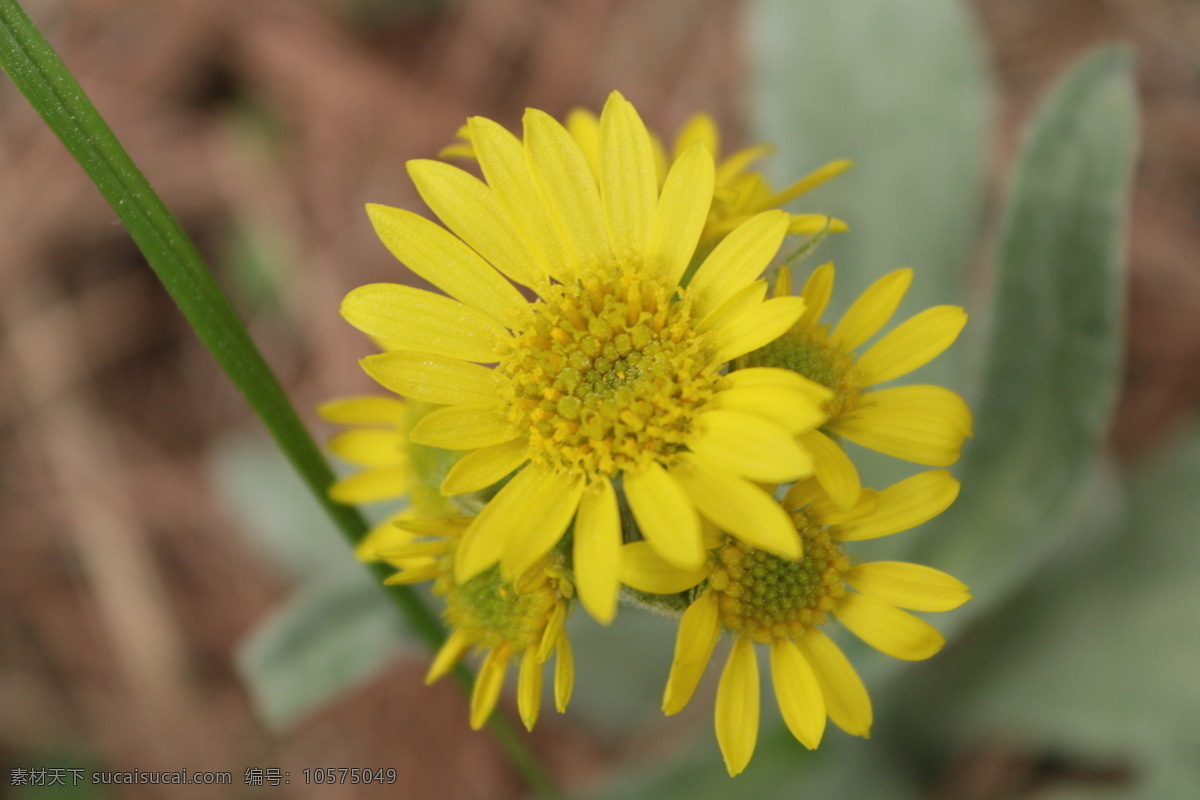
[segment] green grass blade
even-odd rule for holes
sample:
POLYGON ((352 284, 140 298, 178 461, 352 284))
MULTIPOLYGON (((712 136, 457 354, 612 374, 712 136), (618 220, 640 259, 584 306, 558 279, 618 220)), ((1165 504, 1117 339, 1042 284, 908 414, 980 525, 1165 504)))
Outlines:
MULTIPOLYGON (((331 502, 326 493, 335 476, 276 379, 186 234, 139 170, 56 53, 15 0, 0 0, 0 64, 44 121, 54 131, 107 200, 186 319, 261 419, 298 473, 349 542, 356 543, 364 536, 368 526, 357 510, 331 502)), ((492 717, 492 731, 538 794, 547 797, 561 796, 521 738, 517 736, 500 714, 492 717)), ((432 648, 441 645, 446 635, 436 615, 409 588, 397 586, 386 588, 412 627, 432 648)), ((473 682, 469 672, 461 667, 455 674, 467 687, 473 682)), ((370 567, 380 580, 393 570, 379 564, 370 567)))

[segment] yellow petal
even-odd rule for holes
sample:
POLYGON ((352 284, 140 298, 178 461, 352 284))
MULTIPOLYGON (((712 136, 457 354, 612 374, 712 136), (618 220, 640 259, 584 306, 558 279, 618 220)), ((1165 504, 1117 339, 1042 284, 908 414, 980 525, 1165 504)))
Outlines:
POLYGON ((720 146, 719 131, 712 117, 703 113, 698 113, 691 116, 677 135, 673 149, 673 157, 677 162, 684 153, 696 143, 703 143, 709 152, 715 156, 720 152, 720 146))
POLYGON ((712 156, 702 143, 696 142, 672 166, 664 184, 649 231, 647 258, 649 268, 661 275, 669 286, 679 282, 692 258, 711 205, 714 167, 712 156))
POLYGON ((844 509, 833 503, 826 492, 822 488, 820 496, 811 503, 805 511, 808 517, 818 524, 829 526, 839 526, 863 520, 872 515, 878 510, 880 493, 872 489, 864 489, 860 492, 858 501, 848 509, 844 509))
POLYGON ((539 715, 541 702, 543 673, 542 664, 537 658, 536 647, 529 647, 523 656, 519 672, 518 685, 518 710, 523 723, 528 731, 532 731, 539 715))
POLYGON ((501 343, 509 337, 507 330, 493 318, 460 302, 434 293, 397 284, 380 283, 358 287, 347 295, 341 305, 341 314, 353 326, 370 336, 387 341, 393 349, 413 350, 479 362, 493 362, 499 359, 501 343))
POLYGON ((468 454, 454 464, 443 481, 440 490, 444 496, 452 496, 477 491, 491 486, 528 461, 528 440, 521 438, 501 444, 483 448, 468 454))
POLYGON ((803 312, 804 304, 803 298, 790 296, 770 299, 736 318, 723 328, 714 330, 710 336, 710 345, 716 349, 714 360, 718 362, 729 361, 774 341, 788 331, 803 312))
POLYGON ((434 562, 430 561, 428 563, 406 567, 401 571, 390 576, 383 581, 383 585, 410 585, 427 582, 436 579, 440 573, 440 567, 434 562))
POLYGON ((874 514, 860 520, 842 523, 831 531, 831 536, 840 541, 856 541, 877 538, 916 527, 944 511, 957 497, 961 484, 946 470, 930 470, 910 477, 880 492, 878 498, 878 506, 874 514))
MULTIPOLYGON (((366 210, 378 236, 392 254, 414 272, 440 288, 452 297, 502 323, 508 324, 524 312, 527 303, 515 287, 461 240, 431 221, 409 211, 368 203, 366 210)), ((441 175, 441 167, 469 176, 446 164, 432 170, 433 175, 441 175)), ((420 167, 410 162, 410 171, 420 171, 420 167)))
POLYGON ((902 562, 872 562, 857 565, 844 575, 845 580, 857 591, 905 609, 934 612, 953 610, 971 598, 966 585, 946 573, 926 566, 902 562))
POLYGON ((429 353, 414 353, 408 350, 398 350, 393 353, 366 356, 360 363, 367 373, 388 390, 429 403, 448 405, 497 402, 503 381, 492 369, 446 356, 429 353))
POLYGON ((574 680, 574 669, 573 654, 566 634, 558 636, 554 683, 555 706, 558 713, 565 713, 572 693, 574 680))
POLYGON ((587 163, 594 180, 599 184, 600 176, 600 130, 598 117, 586 109, 576 108, 569 112, 566 119, 566 127, 579 147, 587 163))
POLYGON ((366 535, 355 547, 355 555, 359 560, 368 562, 381 559, 380 552, 411 541, 414 537, 411 533, 400 528, 397 523, 412 516, 411 510, 406 508, 389 516, 371 528, 366 535))
POLYGON ((797 482, 787 491, 781 504, 787 509, 792 510, 800 510, 826 496, 826 492, 814 475, 813 476, 797 482))
POLYGON ((718 685, 715 714, 716 735, 729 775, 735 776, 742 772, 751 759, 756 743, 759 724, 759 677, 753 642, 749 637, 741 636, 736 639, 718 685))
POLYGON ((840 600, 835 610, 838 619, 857 636, 868 644, 886 654, 899 659, 912 661, 926 659, 937 653, 945 645, 945 640, 939 632, 927 623, 911 614, 881 600, 865 595, 851 593, 840 600))
POLYGON ((513 223, 521 240, 530 251, 541 272, 559 277, 565 262, 563 243, 534 178, 524 148, 518 139, 497 123, 482 117, 471 117, 468 122, 480 166, 488 185, 513 223))
POLYGON ((752 283, 736 292, 713 311, 703 318, 696 328, 698 332, 702 333, 712 330, 718 330, 727 326, 739 317, 761 304, 767 294, 768 285, 766 280, 759 280, 752 283))
POLYGON ((824 422, 827 417, 819 404, 812 401, 806 392, 790 387, 772 387, 731 388, 714 394, 711 407, 749 414, 771 421, 775 425, 792 434, 810 431, 824 422))
POLYGON ((455 450, 482 448, 510 441, 519 436, 519 431, 508 421, 507 416, 492 405, 457 405, 432 411, 422 417, 410 432, 410 439, 418 444, 455 450))
POLYGON ((440 159, 447 159, 454 158, 475 160, 475 153, 472 145, 464 143, 450 144, 438 151, 437 157, 440 159))
POLYGON ((871 703, 866 689, 854 668, 834 642, 817 628, 810 628, 797 643, 800 649, 812 667, 822 692, 830 719, 843 730, 852 735, 868 737, 873 719, 871 703))
POLYGON ((409 489, 411 481, 408 467, 386 468, 368 469, 338 481, 330 487, 329 494, 330 498, 339 503, 351 504, 366 503, 396 498, 406 494, 409 489))
POLYGON ((955 341, 967 321, 967 315, 962 308, 955 306, 938 306, 926 310, 910 318, 883 337, 862 355, 856 365, 864 384, 878 384, 906 374, 924 365, 939 355, 955 341))
POLYGON ((826 163, 816 170, 797 181, 771 198, 769 204, 773 206, 780 206, 841 174, 853 165, 852 161, 845 159, 840 159, 826 163))
POLYGON ((620 576, 621 582, 639 591, 654 594, 673 594, 683 592, 696 586, 708 577, 710 570, 708 562, 694 569, 682 569, 671 564, 658 555, 647 541, 639 541, 624 546, 621 551, 620 576))
POLYGON ((644 537, 659 555, 670 563, 684 569, 698 568, 706 561, 706 554, 702 541, 699 517, 693 504, 675 479, 659 464, 651 462, 646 470, 640 473, 625 472, 623 477, 625 494, 634 517, 644 537))
POLYGON ((790 559, 800 558, 801 542, 794 525, 786 512, 773 498, 756 485, 695 454, 683 454, 671 472, 700 512, 726 531, 751 545, 790 559))
POLYGON ((806 310, 797 323, 797 328, 808 329, 818 324, 825 310, 832 295, 835 276, 834 266, 832 262, 827 262, 819 267, 809 276, 801 293, 806 303, 806 310))
POLYGON ((826 709, 822 691, 812 668, 802 653, 791 640, 773 640, 770 646, 772 680, 782 716, 793 736, 810 750, 819 747, 825 727, 826 709))
POLYGON ((674 715, 683 709, 691 698, 702 676, 718 639, 720 630, 717 598, 713 592, 707 591, 689 605, 683 613, 675 644, 674 655, 664 695, 662 709, 665 715, 674 715))
POLYGON ((414 160, 407 163, 408 171, 424 201, 452 232, 505 275, 517 282, 536 289, 543 287, 547 282, 546 273, 515 231, 515 225, 491 189, 473 176, 451 165, 429 160, 414 160))
POLYGON ((494 404, 498 402, 502 379, 491 369, 454 358, 426 353, 395 351, 366 357, 360 362, 367 373, 387 389, 409 397, 431 403, 446 405, 465 404, 494 404))
POLYGON ((815 405, 821 405, 833 398, 833 392, 827 388, 790 370, 776 367, 752 367, 731 372, 726 377, 726 382, 729 387, 738 389, 747 388, 782 388, 794 391, 804 395, 815 405))
POLYGON ((470 724, 473 730, 481 729, 494 709, 502 687, 509 657, 507 647, 490 650, 480 669, 472 692, 470 724))
MULTIPOLYGON (((505 513, 514 519, 507 524, 511 532, 506 538, 501 564, 502 577, 513 579, 522 574, 551 549, 561 539, 577 510, 585 487, 584 477, 578 475, 558 473, 545 469, 541 474, 537 491, 519 506, 501 506, 499 513, 505 513)), ((500 498, 499 494, 485 508, 480 517, 494 506, 500 498)))
POLYGON ((346 425, 375 425, 398 426, 405 420, 408 406, 405 402, 396 398, 381 396, 361 396, 328 401, 317 407, 317 414, 329 422, 346 425))
POLYGON ((834 329, 830 337, 831 344, 842 350, 851 350, 856 348, 880 330, 892 316, 909 288, 913 275, 912 268, 903 268, 890 273, 877 280, 852 304, 834 329))
POLYGON ((575 584, 580 600, 591 615, 602 624, 608 625, 616 615, 622 560, 621 551, 622 535, 619 509, 615 492, 610 481, 602 479, 588 486, 581 499, 574 529, 573 558, 575 584))
POLYGON ((455 578, 461 584, 498 562, 511 539, 516 540, 523 534, 528 510, 538 498, 548 471, 535 465, 528 465, 517 473, 496 495, 474 519, 463 534, 455 559, 455 578))
POLYGON ((649 133, 633 106, 617 91, 609 95, 600 119, 601 169, 601 192, 612 245, 618 256, 645 253, 657 199, 659 183, 649 133))
POLYGON ((808 214, 790 214, 789 219, 788 234, 811 236, 824 233, 838 233, 847 231, 849 227, 844 221, 827 215, 807 213, 808 214))
POLYGON ((773 296, 788 296, 792 294, 791 271, 787 266, 782 266, 779 271, 773 289, 773 296))
POLYGON ((340 458, 354 464, 369 467, 388 467, 403 466, 408 463, 406 437, 394 430, 360 428, 344 431, 332 437, 328 443, 329 450, 340 458))
POLYGON ((525 147, 534 172, 547 197, 547 208, 562 228, 562 234, 568 247, 567 259, 576 267, 595 263, 606 264, 611 258, 611 251, 602 217, 602 208, 596 182, 580 149, 565 128, 545 112, 527 108, 524 119, 525 147))
POLYGON ((763 417, 739 411, 718 409, 703 412, 695 418, 693 435, 689 441, 689 447, 695 452, 707 457, 733 471, 758 482, 777 483, 791 481, 812 473, 813 461, 809 453, 800 447, 787 429, 763 417))
POLYGON ((815 476, 834 503, 841 508, 850 509, 857 503, 861 490, 861 481, 856 467, 841 446, 819 431, 814 430, 802 434, 800 438, 801 444, 811 453, 814 460, 815 476))
MULTIPOLYGON (((774 147, 767 144, 761 144, 738 151, 721 161, 716 174, 716 186, 724 186, 758 160, 774 152, 774 147)), ((717 154, 719 150, 713 149, 712 153, 717 154)))
POLYGON ((918 385, 899 387, 864 393, 853 410, 831 421, 828 426, 830 430, 862 446, 909 461, 930 466, 948 466, 958 460, 965 438, 970 435, 972 424, 971 413, 963 400, 955 393, 942 387, 918 385))
MULTIPOLYGON (((539 663, 543 663, 547 660, 554 649, 559 639, 563 635, 568 606, 565 601, 560 600, 555 605, 546 624, 539 642, 536 655, 539 663)), ((544 569, 530 570, 535 573, 540 572, 543 577, 546 573, 544 569)), ((528 592, 533 589, 524 589, 518 584, 518 591, 528 592)))
POLYGON ((787 214, 774 210, 760 213, 741 225, 718 244, 697 271, 689 286, 690 293, 695 297, 695 312, 700 318, 717 308, 731 296, 759 277, 777 253, 786 233, 787 214))
POLYGON ((460 661, 472 644, 471 638, 460 629, 454 629, 439 650, 425 677, 425 685, 430 685, 444 675, 460 661))

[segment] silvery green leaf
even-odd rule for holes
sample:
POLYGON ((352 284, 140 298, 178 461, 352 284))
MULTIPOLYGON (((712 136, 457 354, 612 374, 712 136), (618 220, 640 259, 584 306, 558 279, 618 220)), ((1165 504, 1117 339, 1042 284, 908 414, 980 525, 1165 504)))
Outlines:
POLYGON ((364 679, 400 652, 407 633, 399 612, 379 586, 360 570, 360 575, 338 575, 329 580, 308 583, 258 627, 241 646, 235 662, 261 717, 271 728, 282 728, 364 679))
POLYGON ((997 280, 990 343, 986 351, 982 397, 975 406, 976 436, 967 443, 958 472, 964 486, 956 505, 927 526, 912 559, 948 571, 971 586, 976 599, 953 616, 960 623, 983 611, 1058 547, 1068 518, 1084 496, 1091 467, 1103 442, 1120 379, 1125 229, 1131 167, 1136 147, 1136 105, 1128 55, 1122 49, 1105 49, 1079 63, 1043 104, 1026 137, 1013 177, 997 259, 997 280))
POLYGON ((760 0, 749 5, 752 115, 754 140, 774 143, 779 149, 765 164, 775 186, 784 186, 829 160, 848 158, 856 163, 851 170, 792 204, 795 211, 829 212, 847 221, 851 231, 828 237, 818 251, 819 260, 835 259, 839 267, 832 309, 845 309, 871 281, 899 267, 913 266, 918 272, 904 309, 915 311, 934 304, 961 302, 966 264, 981 223, 991 87, 982 49, 968 9, 958 0, 876 0, 854 3, 837 0, 760 0))
POLYGON ((217 443, 210 457, 210 475, 218 495, 253 543, 273 562, 292 576, 304 580, 318 580, 327 577, 332 569, 347 573, 362 573, 362 567, 351 555, 350 548, 279 450, 265 436, 231 435, 217 443))

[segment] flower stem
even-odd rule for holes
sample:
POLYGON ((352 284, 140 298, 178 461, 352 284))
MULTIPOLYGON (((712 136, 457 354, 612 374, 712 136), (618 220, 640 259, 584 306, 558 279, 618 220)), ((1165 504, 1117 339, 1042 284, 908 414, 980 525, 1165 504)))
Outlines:
MULTIPOLYGON (((192 328, 254 409, 305 483, 349 542, 358 543, 368 529, 358 510, 332 502, 326 493, 335 476, 276 379, 192 243, 88 99, 85 93, 16 0, 0 0, 0 64, 45 122, 63 142, 107 200, 192 328)), ((562 797, 525 742, 500 714, 492 717, 492 733, 533 788, 544 798, 562 797)), ((413 591, 400 585, 386 588, 414 631, 432 648, 440 646, 447 636, 437 617, 413 591)), ((464 667, 455 673, 460 683, 469 688, 474 678, 464 667)), ((380 579, 390 571, 381 564, 371 568, 380 579)))

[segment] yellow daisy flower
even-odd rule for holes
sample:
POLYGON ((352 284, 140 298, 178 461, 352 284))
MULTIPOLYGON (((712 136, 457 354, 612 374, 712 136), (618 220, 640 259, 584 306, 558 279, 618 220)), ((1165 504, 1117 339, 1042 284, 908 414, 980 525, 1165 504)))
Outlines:
POLYGON ((827 717, 851 735, 868 736, 872 720, 871 702, 858 675, 841 651, 821 629, 831 613, 863 641, 894 658, 919 661, 937 653, 945 641, 933 627, 902 609, 945 612, 969 600, 966 586, 945 573, 924 566, 899 562, 854 563, 843 551, 843 543, 881 537, 912 528, 943 512, 957 496, 959 483, 944 469, 921 473, 880 492, 865 490, 854 508, 845 512, 829 501, 814 478, 793 485, 783 502, 804 542, 804 556, 790 561, 725 536, 715 541, 707 563, 697 570, 681 570, 660 560, 642 541, 624 547, 622 579, 636 590, 657 595, 692 590, 698 594, 683 614, 663 703, 664 713, 675 714, 688 704, 723 630, 735 640, 718 687, 715 717, 716 734, 731 777, 747 766, 755 747, 759 718, 759 677, 754 644, 769 645, 772 679, 782 715, 792 734, 811 750, 820 744, 827 717))
MULTIPOLYGON (((714 196, 700 239, 700 252, 710 248, 745 221, 762 211, 779 208, 840 174, 853 165, 845 159, 830 162, 778 192, 774 191, 764 176, 751 168, 757 161, 774 151, 771 145, 761 144, 732 153, 717 165, 714 177, 714 196)), ((651 143, 659 185, 664 183, 670 167, 696 142, 703 142, 714 157, 721 152, 719 128, 708 114, 694 114, 684 125, 674 140, 670 160, 660 138, 651 133, 651 143)), ((587 109, 574 109, 566 117, 566 127, 579 146, 595 179, 600 182, 601 146, 600 119, 587 109)), ((790 214, 788 233, 803 235, 843 232, 849 228, 844 222, 823 213, 790 214)), ((458 141, 441 150, 439 157, 476 158, 470 125, 457 131, 458 141)))
MULTIPOLYGON (((940 386, 920 385, 875 389, 876 385, 901 377, 934 359, 954 342, 968 319, 962 307, 944 305, 930 308, 903 322, 860 355, 853 353, 888 322, 906 293, 914 274, 911 269, 898 269, 875 282, 851 306, 832 330, 819 320, 832 294, 835 270, 832 262, 815 269, 801 292, 807 307, 790 332, 737 362, 745 367, 780 367, 792 370, 826 387, 834 393, 824 408, 829 418, 822 428, 801 434, 802 445, 814 456, 816 479, 842 509, 855 504, 862 484, 856 468, 833 435, 885 454, 927 466, 949 466, 958 460, 965 438, 972 433, 972 414, 960 395, 940 386)), ((775 287, 775 296, 790 296, 790 273, 784 268, 775 287)))
POLYGON ((378 396, 359 396, 328 401, 317 408, 318 415, 329 422, 352 427, 333 436, 327 445, 336 456, 363 469, 338 481, 330 488, 329 495, 336 503, 355 504, 395 500, 408 500, 404 508, 388 517, 369 531, 356 549, 357 556, 364 561, 378 560, 378 548, 386 546, 397 537, 396 521, 416 517, 427 518, 448 516, 457 512, 452 504, 422 480, 420 459, 429 460, 428 450, 409 441, 408 430, 428 409, 419 403, 407 403, 394 397, 378 396))
POLYGON ((543 556, 513 581, 502 579, 496 566, 462 583, 456 579, 453 563, 469 519, 451 519, 404 522, 399 526, 408 540, 380 552, 384 559, 401 570, 386 583, 409 584, 434 580, 433 591, 447 603, 443 616, 451 632, 425 677, 429 685, 445 674, 472 649, 486 652, 471 698, 471 728, 480 729, 496 706, 510 659, 519 658, 518 709, 525 726, 531 731, 538 717, 542 692, 543 664, 555 653, 554 696, 557 710, 564 713, 571 694, 574 677, 572 653, 564 625, 571 608, 573 588, 559 554, 543 556))
POLYGON ((466 452, 440 486, 446 496, 479 491, 513 475, 467 527, 455 565, 460 583, 499 563, 503 579, 512 580, 552 551, 574 520, 572 569, 582 603, 596 619, 608 623, 616 613, 621 532, 618 488, 647 541, 668 562, 691 568, 704 562, 700 515, 760 548, 797 558, 802 544, 787 516, 755 482, 785 482, 811 473, 811 459, 794 438, 820 424, 829 391, 785 369, 746 369, 725 376, 726 364, 782 335, 801 317, 805 300, 788 296, 764 300, 767 286, 758 277, 779 249, 790 222, 782 211, 767 211, 750 218, 713 249, 685 288, 678 285, 691 260, 710 205, 715 167, 704 143, 696 143, 676 161, 659 189, 649 134, 631 104, 614 92, 600 121, 600 180, 594 180, 583 153, 565 128, 542 111, 527 110, 523 142, 489 119, 471 118, 469 130, 486 183, 442 161, 411 161, 408 168, 421 195, 450 231, 406 210, 369 205, 369 214, 384 245, 415 272, 443 289, 450 297, 389 283, 354 289, 341 305, 344 317, 365 333, 405 349, 367 357, 362 365, 382 386, 410 398, 444 406, 424 416, 408 434, 415 443, 466 452), (532 289, 536 299, 527 300, 509 280, 532 289))

